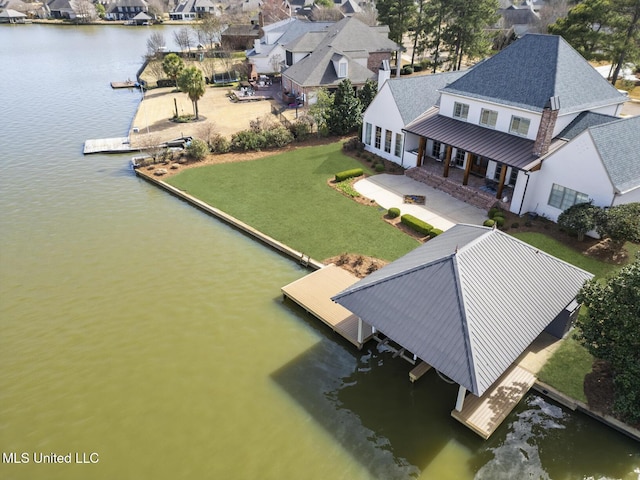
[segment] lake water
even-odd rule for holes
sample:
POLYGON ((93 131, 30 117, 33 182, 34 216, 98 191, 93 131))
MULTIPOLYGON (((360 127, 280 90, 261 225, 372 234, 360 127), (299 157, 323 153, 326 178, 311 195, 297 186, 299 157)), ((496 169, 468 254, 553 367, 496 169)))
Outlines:
POLYGON ((63 27, 27 25, 0 27, 0 84, 3 88, 0 129, 0 448, 5 455, 26 453, 27 464, 0 463, 1 479, 298 479, 521 479, 639 479, 640 445, 582 415, 570 413, 536 395, 529 395, 487 443, 449 417, 458 390, 431 373, 413 385, 408 380, 409 365, 369 345, 359 352, 297 308, 282 302, 280 287, 308 273, 298 265, 135 177, 128 166, 129 156, 81 155, 84 139, 126 135, 141 96, 138 91, 113 91, 108 83, 135 77, 150 31, 162 31, 170 41, 171 27, 63 27), (71 463, 36 463, 52 453, 71 456, 71 463))

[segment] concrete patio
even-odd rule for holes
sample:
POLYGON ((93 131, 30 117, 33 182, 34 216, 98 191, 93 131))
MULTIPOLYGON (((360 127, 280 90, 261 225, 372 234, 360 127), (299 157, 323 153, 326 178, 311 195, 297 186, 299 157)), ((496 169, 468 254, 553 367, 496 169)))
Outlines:
POLYGON ((399 208, 402 214, 410 214, 444 231, 459 223, 481 225, 487 218, 487 212, 456 199, 449 195, 403 175, 381 174, 366 178, 355 183, 354 187, 361 195, 374 200, 380 205, 387 209, 394 207, 399 208), (419 195, 425 197, 425 205, 404 203, 404 195, 419 195))

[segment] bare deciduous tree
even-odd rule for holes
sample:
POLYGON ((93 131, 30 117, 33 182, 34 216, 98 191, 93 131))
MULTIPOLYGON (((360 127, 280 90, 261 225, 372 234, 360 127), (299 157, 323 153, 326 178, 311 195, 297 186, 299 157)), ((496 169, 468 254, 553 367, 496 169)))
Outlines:
POLYGON ((160 52, 164 49, 166 44, 165 39, 163 34, 159 32, 153 32, 149 37, 146 44, 147 48, 147 58, 158 58, 160 52))
POLYGON ((98 18, 97 12, 95 6, 88 0, 71 0, 70 4, 76 15, 75 21, 79 23, 88 23, 93 21, 98 18))
POLYGON ((191 50, 191 46, 193 45, 191 36, 191 32, 189 28, 184 27, 174 32, 174 39, 176 43, 179 47, 182 52, 191 50))
POLYGON ((192 27, 195 33, 198 42, 210 50, 214 50, 216 45, 220 41, 220 37, 224 24, 219 16, 208 14, 203 17, 202 20, 197 23, 192 27))

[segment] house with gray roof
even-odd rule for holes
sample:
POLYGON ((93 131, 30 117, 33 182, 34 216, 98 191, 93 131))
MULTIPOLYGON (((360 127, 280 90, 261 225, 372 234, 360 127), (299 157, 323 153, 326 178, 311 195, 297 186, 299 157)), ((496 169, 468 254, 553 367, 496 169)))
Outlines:
MULTIPOLYGON (((600 206, 639 201, 640 180, 633 175, 625 185, 616 185, 611 172, 615 167, 632 171, 639 162, 640 135, 628 133, 637 125, 635 120, 619 121, 619 115, 626 98, 599 74, 584 58, 559 36, 528 34, 494 56, 481 62, 452 82, 440 89, 438 104, 422 105, 424 113, 403 126, 404 146, 401 158, 390 159, 407 168, 417 167, 406 174, 428 180, 437 177, 453 191, 461 185, 467 187, 472 176, 485 181, 476 194, 486 205, 496 203, 516 214, 534 212, 555 220, 563 210, 576 203, 592 200, 600 206), (590 149, 588 154, 577 155, 579 145, 590 149), (613 141, 606 141, 599 131, 606 131, 613 141)), ((369 139, 365 124, 362 141, 369 139)))
POLYGON ((129 21, 134 19, 138 14, 143 14, 149 17, 142 22, 148 22, 152 18, 148 16, 149 6, 147 0, 116 0, 107 4, 105 10, 105 18, 109 20, 120 21, 129 21))
POLYGON ((12 9, 6 9, 0 12, 0 23, 9 23, 13 24, 20 23, 24 23, 27 16, 26 14, 17 11, 12 9))
POLYGON ((201 18, 206 15, 214 15, 218 16, 221 14, 214 4, 211 0, 181 0, 169 14, 171 20, 193 21, 201 18))
POLYGON ((458 384, 464 394, 465 390, 480 398, 543 331, 560 338, 566 333, 577 311, 575 296, 591 274, 565 262, 498 230, 480 226, 456 225, 444 233, 349 287, 331 299, 355 314, 360 319, 458 384))
POLYGON ((462 76, 465 72, 461 71, 441 73, 430 75, 408 76, 384 79, 384 69, 380 69, 380 73, 378 77, 378 93, 363 115, 363 124, 362 141, 365 145, 365 149, 386 159, 403 165, 404 138, 402 128, 424 113, 424 105, 435 105, 439 104, 440 90, 462 76))
MULTIPOLYGON (((304 48, 303 45, 310 42, 311 50, 319 43, 334 22, 313 22, 293 17, 262 27, 262 37, 254 40, 252 48, 246 51, 247 58, 256 74, 262 74, 279 73, 285 65, 286 50, 285 45, 295 45, 296 40, 300 42, 300 48, 304 48)), ((308 47, 304 50, 308 54, 308 47)))
POLYGON ((336 89, 339 83, 348 78, 355 87, 361 87, 368 80, 376 80, 379 67, 383 61, 389 62, 393 53, 403 48, 388 38, 388 26, 369 26, 354 17, 348 17, 331 25, 322 36, 312 32, 285 45, 285 64, 287 68, 282 73, 282 84, 283 92, 304 99, 304 103, 313 103, 315 99, 315 91, 322 87, 332 90, 336 89))

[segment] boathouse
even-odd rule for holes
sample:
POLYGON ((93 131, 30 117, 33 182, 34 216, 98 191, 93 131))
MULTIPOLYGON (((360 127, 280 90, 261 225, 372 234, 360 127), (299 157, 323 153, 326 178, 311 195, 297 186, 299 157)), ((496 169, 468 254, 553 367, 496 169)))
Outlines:
POLYGON ((566 333, 577 311, 575 297, 581 287, 592 275, 498 230, 480 226, 456 225, 451 229, 335 295, 332 299, 378 331, 459 385, 459 392, 453 416, 487 438, 499 424, 497 417, 505 418, 535 381, 535 374, 513 365, 543 331, 560 338, 566 333), (492 396, 494 408, 484 425, 473 426, 460 417, 468 392, 478 400, 492 396), (504 404, 500 413, 495 411, 496 390, 501 397, 507 391, 511 401, 504 404))

